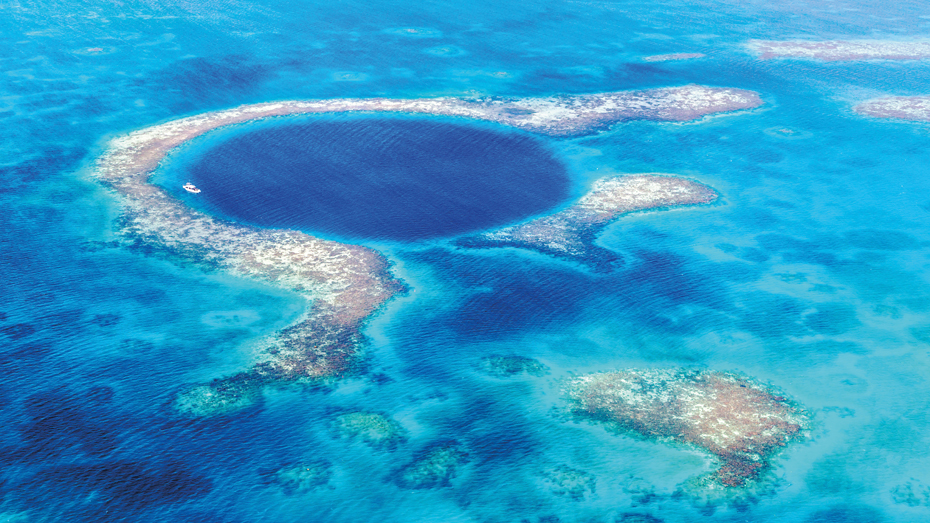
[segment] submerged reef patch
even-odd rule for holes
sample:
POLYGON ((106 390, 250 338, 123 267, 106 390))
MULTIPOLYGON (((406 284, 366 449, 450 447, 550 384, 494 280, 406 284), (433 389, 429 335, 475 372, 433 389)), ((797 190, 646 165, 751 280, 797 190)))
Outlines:
POLYGON ((340 415, 334 420, 334 429, 339 436, 350 439, 356 439, 373 447, 392 447, 406 440, 406 432, 400 424, 384 415, 368 412, 353 412, 340 415))
POLYGON ((924 41, 911 42, 880 40, 826 41, 774 41, 754 40, 749 42, 748 47, 763 59, 786 58, 816 59, 826 61, 885 60, 913 60, 930 58, 930 42, 924 41))
POLYGON ((649 514, 637 513, 624 513, 615 519, 615 523, 664 523, 663 520, 649 514))
POLYGON ((124 210, 118 225, 123 244, 147 252, 168 254, 176 259, 266 282, 301 293, 311 305, 303 319, 268 338, 255 350, 259 355, 252 367, 230 377, 217 380, 181 395, 174 405, 179 411, 195 415, 225 413, 247 405, 260 395, 263 384, 338 377, 352 370, 364 341, 361 329, 365 321, 389 299, 405 289, 403 284, 391 275, 387 258, 372 249, 325 240, 292 230, 261 229, 222 220, 191 209, 148 181, 152 173, 171 150, 216 128, 270 117, 301 114, 363 111, 415 113, 464 117, 490 121, 549 136, 575 136, 591 134, 624 120, 686 121, 710 114, 756 107, 762 103, 757 93, 746 90, 689 85, 678 87, 584 95, 525 98, 346 99, 261 103, 179 119, 130 133, 111 140, 104 154, 96 161, 95 178, 118 194, 124 210))
POLYGON ((487 374, 499 378, 506 378, 515 376, 524 373, 533 376, 540 377, 548 374, 549 368, 535 359, 519 356, 489 356, 481 359, 480 366, 481 370, 487 374))
POLYGON ((917 96, 897 97, 893 96, 873 99, 861 103, 853 107, 853 111, 859 114, 879 118, 885 118, 915 121, 930 121, 930 96, 917 96))
POLYGON ((223 415, 231 414, 258 403, 262 397, 263 382, 257 374, 245 372, 227 378, 217 379, 208 384, 189 386, 177 395, 171 406, 178 412, 192 417, 223 415))
POLYGON ((437 488, 449 486, 451 481, 457 474, 460 468, 467 463, 470 459, 468 454, 461 445, 454 443, 448 443, 433 447, 398 472, 396 476, 396 482, 401 488, 422 489, 437 488))
POLYGON ((550 491, 557 496, 567 497, 573 500, 578 501, 584 500, 586 495, 594 495, 596 484, 596 480, 595 476, 582 470, 572 468, 564 465, 560 465, 544 473, 543 478, 550 491))
POLYGON ((714 190, 700 183, 671 176, 651 174, 636 175, 606 177, 596 181, 590 191, 576 203, 563 211, 518 225, 457 240, 458 245, 471 248, 514 247, 523 248, 586 264, 597 272, 609 272, 620 257, 615 253, 593 244, 598 233, 625 213, 668 207, 711 203, 719 197, 714 190))
POLYGON ((801 439, 810 417, 802 409, 774 391, 753 381, 733 373, 688 369, 630 369, 616 372, 600 373, 575 378, 569 381, 567 390, 572 412, 577 417, 601 421, 616 429, 641 435, 650 439, 685 443, 708 452, 719 460, 721 466, 707 478, 710 483, 727 487, 744 487, 769 469, 772 457, 790 442, 801 439))
POLYGON ((891 491, 893 501, 898 504, 904 504, 911 507, 921 506, 930 507, 930 488, 919 480, 912 478, 904 484, 895 486, 891 491))
POLYGON ((312 491, 327 484, 331 480, 332 472, 329 463, 319 461, 317 462, 303 463, 283 466, 279 469, 263 473, 266 482, 280 487, 286 495, 297 495, 312 491))

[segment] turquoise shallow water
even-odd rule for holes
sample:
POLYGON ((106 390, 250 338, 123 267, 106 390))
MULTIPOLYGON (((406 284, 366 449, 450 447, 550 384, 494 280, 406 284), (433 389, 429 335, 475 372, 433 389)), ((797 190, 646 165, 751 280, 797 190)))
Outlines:
POLYGON ((930 66, 925 62, 829 63, 756 60, 740 47, 748 38, 903 38, 926 35, 929 15, 921 4, 666 2, 655 3, 565 2, 402 3, 372 2, 153 3, 111 7, 45 2, 4 5, 0 33, 11 51, 2 58, 0 229, 0 361, 6 374, 0 389, 1 510, 5 517, 39 521, 623 521, 644 514, 662 521, 890 522, 927 520, 930 342, 928 128, 922 124, 891 123, 857 117, 850 105, 881 94, 918 94, 930 91, 930 66), (327 390, 272 389, 262 404, 233 416, 201 420, 181 419, 167 407, 178 389, 238 370, 249 361, 249 344, 298 319, 307 305, 297 295, 137 250, 107 247, 119 209, 88 174, 108 137, 182 116, 254 102, 295 98, 466 95, 534 96, 680 85, 691 82, 756 90, 767 103, 757 110, 684 124, 625 123, 592 137, 544 142, 567 167, 566 203, 605 174, 656 171, 682 175, 715 187, 722 199, 710 207, 626 216, 603 233, 599 244, 621 254, 624 265, 610 274, 591 274, 584 267, 513 249, 466 250, 440 238, 421 242, 369 241, 394 262, 394 272, 412 288, 369 322, 366 371, 327 390), (712 469, 708 459, 696 451, 611 434, 600 427, 569 422, 558 415, 561 378, 579 373, 620 368, 683 365, 740 371, 780 388, 815 414, 811 441, 791 447, 774 461, 775 492, 744 505, 715 508, 673 493, 688 478, 712 469), (428 449, 449 440, 459 443, 471 457, 446 487, 414 490, 398 485, 397 471, 428 449), (390 450, 334 437, 333 417, 355 409, 389 414, 407 430, 407 441, 390 450), (304 462, 329 464, 328 485, 293 496, 267 481, 269 470, 304 462), (481 357, 512 353, 538 359, 551 369, 545 377, 490 378, 479 371, 481 357), (543 475, 559 465, 585 471, 596 479, 595 491, 578 500, 551 493, 543 475), (642 63, 644 55, 699 51, 709 56, 690 62, 642 63))

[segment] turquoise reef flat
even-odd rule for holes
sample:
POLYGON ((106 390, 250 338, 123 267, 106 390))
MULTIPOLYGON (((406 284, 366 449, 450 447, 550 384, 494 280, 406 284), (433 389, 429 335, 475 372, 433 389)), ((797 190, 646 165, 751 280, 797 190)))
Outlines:
POLYGON ((0 5, 0 34, 8 44, 0 84, 0 269, 0 418, 0 520, 88 522, 377 522, 680 523, 924 523, 930 510, 927 409, 930 331, 930 148, 930 60, 925 5, 857 0, 743 3, 700 0, 657 2, 437 2, 412 4, 386 0, 186 2, 137 3, 16 2, 0 5))

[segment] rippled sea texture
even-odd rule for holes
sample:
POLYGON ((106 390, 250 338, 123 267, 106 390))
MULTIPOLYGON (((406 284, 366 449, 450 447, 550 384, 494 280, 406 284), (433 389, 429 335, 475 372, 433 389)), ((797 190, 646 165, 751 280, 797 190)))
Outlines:
MULTIPOLYGON (((0 386, 0 519, 15 521, 321 521, 630 522, 634 521, 919 522, 930 518, 930 425, 926 405, 930 367, 930 232, 930 129, 924 124, 884 121, 855 114, 851 107, 870 98, 930 94, 930 62, 760 60, 743 45, 750 40, 916 38, 930 33, 924 5, 881 2, 513 2, 235 2, 9 3, 0 6, 0 33, 6 48, 0 80, 0 362, 5 376, 0 386), (179 417, 169 406, 179 391, 247 367, 259 342, 300 319, 308 304, 298 295, 160 254, 142 245, 115 247, 116 198, 91 178, 92 163, 110 137, 184 116, 267 100, 354 97, 539 96, 676 86, 690 83, 754 90, 766 101, 760 109, 688 123, 626 122, 598 135, 573 139, 529 138, 495 126, 443 119, 469 133, 502 133, 547 153, 565 169, 562 187, 538 184, 517 167, 496 171, 502 185, 524 184, 545 202, 440 235, 359 237, 393 261, 392 271, 411 288, 367 324, 364 363, 356 375, 326 386, 312 384, 266 388, 261 402, 229 415, 198 419, 179 417), (811 413, 810 437, 776 456, 761 488, 731 498, 693 484, 717 466, 704 452, 570 420, 562 389, 571 376, 626 368, 683 368, 740 373, 781 392, 811 413), (463 249, 448 236, 477 227, 495 227, 566 207, 602 176, 639 172, 672 173, 711 186, 721 197, 709 206, 624 216, 602 233, 596 245, 618 254, 611 273, 520 249, 463 249), (689 60, 645 61, 646 56, 703 53, 689 60)), ((227 135, 223 130, 177 151, 155 178, 169 181, 227 135)))

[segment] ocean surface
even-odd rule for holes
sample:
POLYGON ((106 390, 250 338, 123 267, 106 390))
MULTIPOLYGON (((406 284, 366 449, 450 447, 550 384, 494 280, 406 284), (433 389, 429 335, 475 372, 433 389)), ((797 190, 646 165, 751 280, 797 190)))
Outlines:
POLYGON ((918 522, 930 520, 930 277, 930 125, 860 118, 849 107, 874 96, 930 94, 930 62, 759 61, 742 46, 750 39, 918 38, 930 35, 930 10, 925 3, 838 1, 482 2, 348 2, 17 2, 1 4, 0 117, 0 521, 265 522, 633 522, 918 522), (177 415, 169 405, 179 390, 246 367, 249 344, 300 319, 307 303, 294 293, 135 248, 113 247, 119 202, 93 179, 94 160, 113 136, 185 116, 263 101, 352 97, 538 96, 674 86, 690 83, 755 90, 766 103, 758 109, 686 123, 627 122, 583 139, 549 139, 461 119, 364 115, 282 119, 211 133, 173 153, 155 176, 173 194, 203 211, 265 227, 285 226, 378 249, 410 289, 369 321, 363 371, 326 388, 268 388, 262 403, 234 414, 195 420, 177 415), (682 366, 741 372, 774 386, 807 408, 815 418, 810 437, 774 458, 770 491, 741 503, 716 505, 678 491, 688 479, 713 470, 709 457, 693 449, 649 441, 566 419, 561 390, 564 377, 619 368, 682 366), (604 232, 598 243, 622 256, 623 264, 610 274, 518 249, 456 248, 454 238, 562 209, 603 175, 663 171, 706 183, 722 195, 715 205, 626 216, 604 232), (396 481, 400 470, 432 448, 453 441, 469 455, 448 484, 413 490, 396 481), (337 436, 334 417, 350 411, 379 412, 404 427, 405 442, 386 449, 337 436), (268 479, 280 468, 308 462, 330 471, 325 485, 293 493, 268 479), (480 361, 493 354, 539 359, 550 374, 499 378, 482 373, 480 361), (579 498, 553 492, 546 480, 561 466, 593 475, 596 487, 579 498), (706 59, 644 64, 645 55, 702 52, 706 59), (178 190, 188 179, 206 190, 198 201, 178 190), (272 144, 297 153, 264 159, 272 144))

